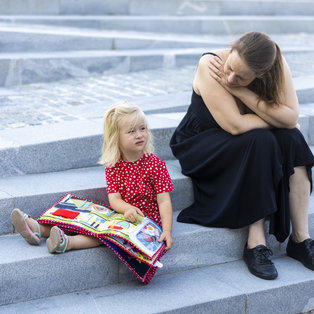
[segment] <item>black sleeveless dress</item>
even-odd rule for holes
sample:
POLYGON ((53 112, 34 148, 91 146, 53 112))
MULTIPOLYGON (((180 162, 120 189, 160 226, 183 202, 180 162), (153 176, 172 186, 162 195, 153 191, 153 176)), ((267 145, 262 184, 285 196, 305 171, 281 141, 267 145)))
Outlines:
POLYGON ((306 166, 312 190, 312 183, 311 168, 314 163, 314 157, 299 129, 276 129, 272 130, 260 129, 255 129, 239 135, 232 135, 221 128, 216 122, 201 97, 193 90, 191 103, 186 114, 175 131, 170 142, 170 146, 174 155, 179 161, 184 175, 191 177, 193 183, 194 197, 194 203, 190 206, 181 211, 177 219, 179 222, 192 223, 213 227, 240 228, 248 225, 268 216, 270 220, 270 233, 275 235, 278 241, 282 242, 290 235, 289 184, 289 178, 294 172, 294 166, 306 166))

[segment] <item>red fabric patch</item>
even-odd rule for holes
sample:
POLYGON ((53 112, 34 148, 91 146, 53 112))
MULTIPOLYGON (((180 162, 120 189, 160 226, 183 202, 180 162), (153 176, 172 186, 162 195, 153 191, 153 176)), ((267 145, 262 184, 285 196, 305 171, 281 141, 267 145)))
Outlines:
POLYGON ((62 209, 57 209, 56 211, 51 214, 53 215, 60 216, 66 218, 73 219, 77 217, 80 213, 78 212, 76 212, 64 209, 60 208, 62 209))

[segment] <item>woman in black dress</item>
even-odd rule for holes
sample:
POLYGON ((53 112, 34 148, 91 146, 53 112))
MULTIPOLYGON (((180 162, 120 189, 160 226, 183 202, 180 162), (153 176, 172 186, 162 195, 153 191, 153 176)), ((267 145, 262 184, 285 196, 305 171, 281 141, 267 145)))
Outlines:
POLYGON ((177 221, 215 227, 239 228, 249 226, 248 239, 243 252, 243 257, 251 273, 265 279, 273 279, 277 277, 277 270, 269 257, 272 253, 266 246, 264 230, 264 219, 269 216, 270 224, 270 233, 275 235, 278 241, 282 242, 290 235, 290 218, 292 223, 292 232, 287 247, 287 254, 300 261, 307 267, 314 270, 314 241, 310 238, 308 228, 308 209, 310 193, 312 189, 311 169, 314 163, 314 158, 298 127, 299 105, 288 64, 282 56, 279 46, 266 34, 259 32, 251 32, 245 34, 233 43, 231 50, 222 50, 204 54, 201 58, 194 78, 191 105, 172 137, 170 145, 174 155, 179 159, 184 174, 192 178, 194 193, 194 203, 179 214, 177 221))

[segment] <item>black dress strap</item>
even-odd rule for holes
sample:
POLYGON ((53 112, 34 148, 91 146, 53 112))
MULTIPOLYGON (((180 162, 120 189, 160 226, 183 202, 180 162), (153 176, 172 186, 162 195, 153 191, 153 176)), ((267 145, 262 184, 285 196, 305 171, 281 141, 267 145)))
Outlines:
POLYGON ((215 56, 216 56, 220 59, 222 60, 217 54, 210 52, 206 52, 201 55, 203 56, 209 54, 215 56))

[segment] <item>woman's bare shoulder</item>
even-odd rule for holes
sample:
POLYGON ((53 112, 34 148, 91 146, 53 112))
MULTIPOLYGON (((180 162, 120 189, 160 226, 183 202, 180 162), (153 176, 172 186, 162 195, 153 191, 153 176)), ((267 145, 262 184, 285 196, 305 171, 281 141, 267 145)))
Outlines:
POLYGON ((284 74, 287 79, 287 75, 289 77, 292 77, 291 70, 289 65, 286 60, 284 56, 282 56, 282 61, 284 74))
POLYGON ((200 59, 199 64, 202 64, 208 62, 208 60, 214 57, 214 55, 217 55, 224 63, 228 56, 229 56, 230 50, 224 49, 220 49, 222 50, 214 50, 210 51, 207 53, 203 54, 201 58, 200 59))
MULTIPOLYGON (((194 78, 193 85, 194 91, 199 95, 201 95, 201 86, 207 85, 206 86, 206 93, 214 94, 221 94, 219 93, 225 94, 226 90, 218 83, 212 77, 209 73, 208 64, 209 66, 209 60, 214 56, 210 54, 205 54, 207 55, 204 55, 200 58, 198 67, 194 78)), ((215 54, 221 58, 224 63, 226 56, 230 54, 228 50, 216 50, 214 51, 209 51, 215 54)))

